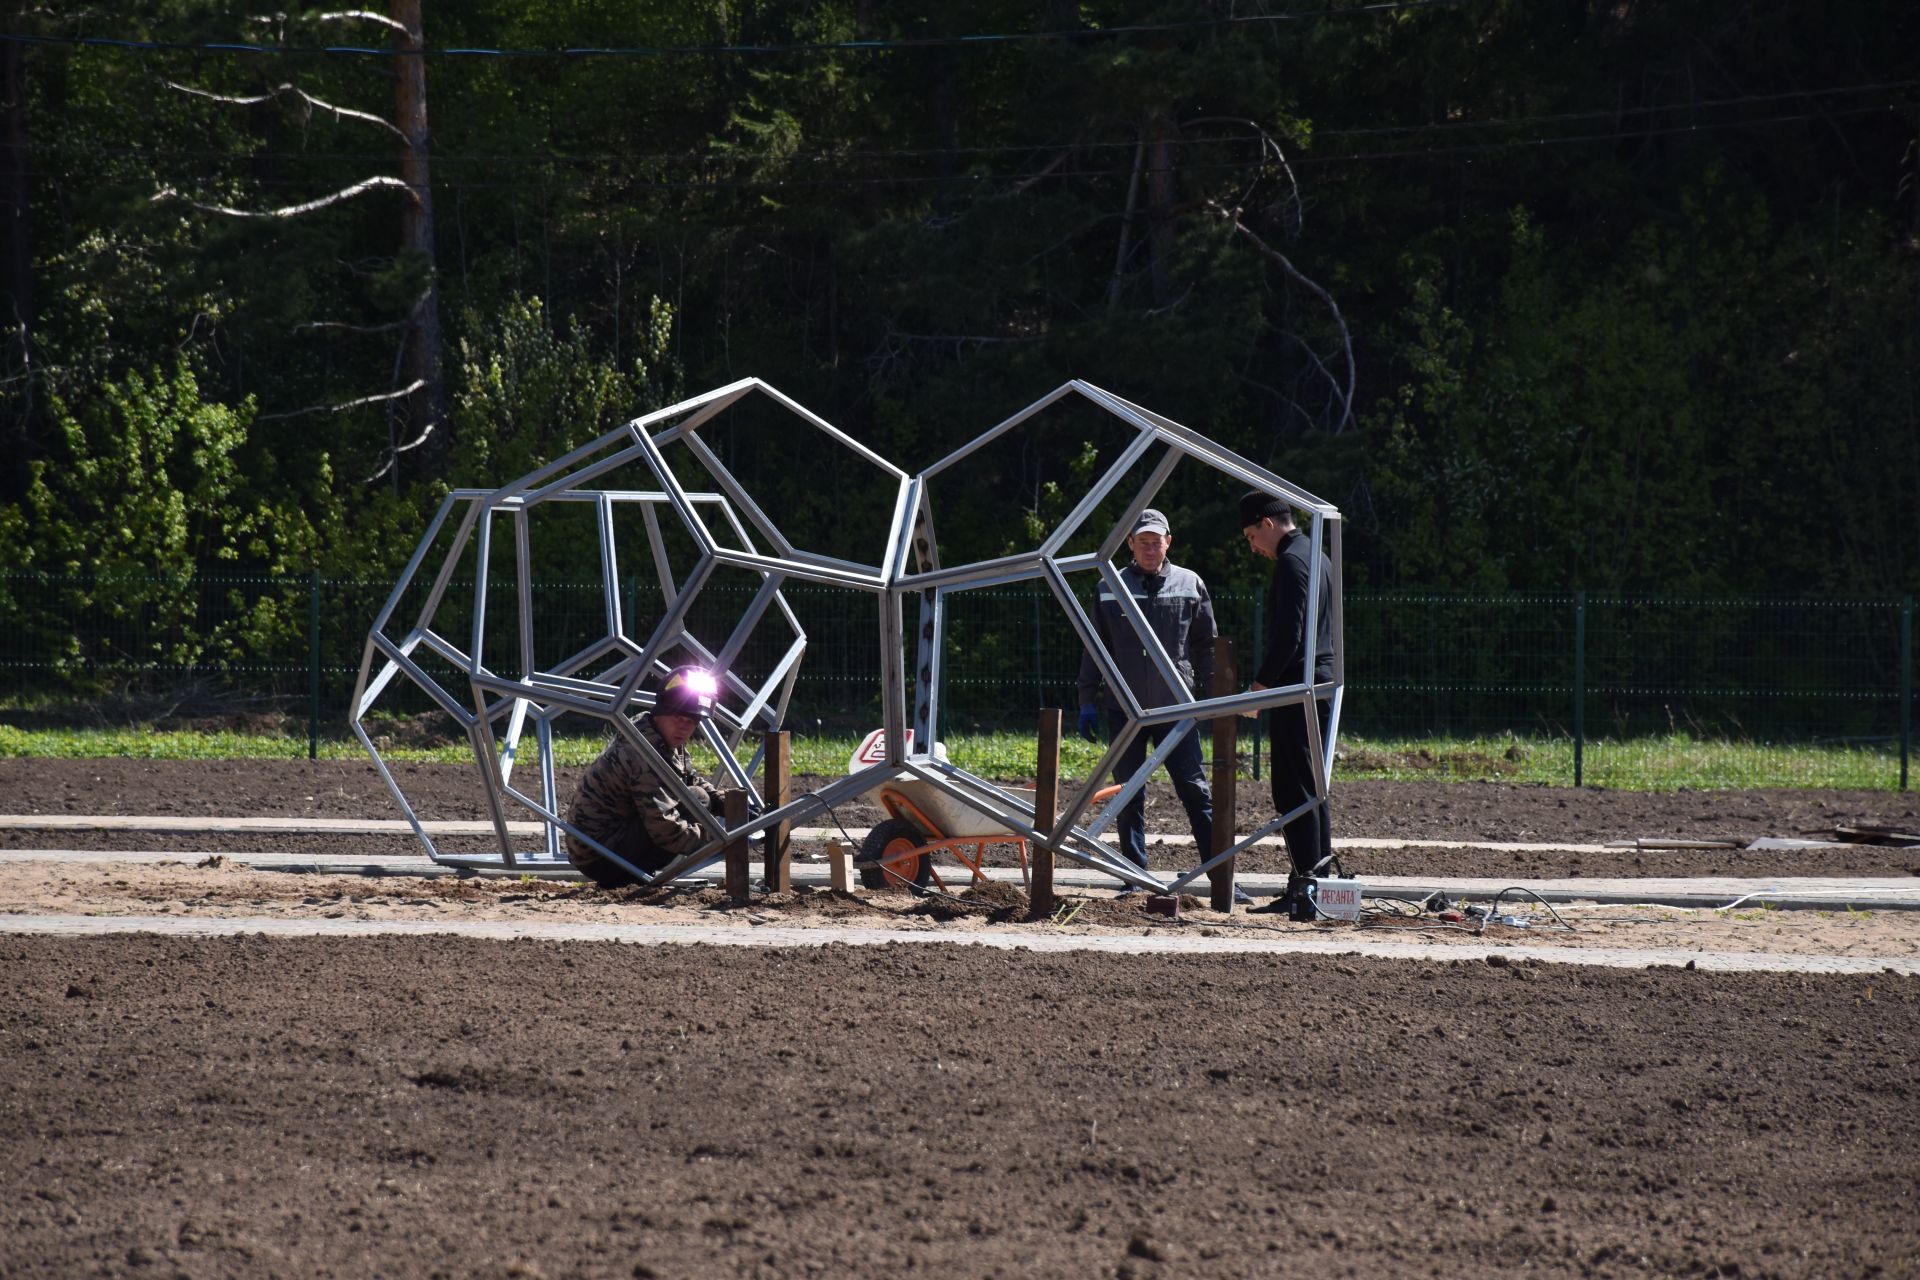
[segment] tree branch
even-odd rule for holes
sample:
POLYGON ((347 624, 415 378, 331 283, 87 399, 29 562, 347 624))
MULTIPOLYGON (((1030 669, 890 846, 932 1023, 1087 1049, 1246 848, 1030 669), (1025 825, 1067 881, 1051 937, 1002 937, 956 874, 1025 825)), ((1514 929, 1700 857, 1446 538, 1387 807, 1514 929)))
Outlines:
POLYGON ((377 325, 358 325, 340 321, 320 321, 304 322, 294 326, 292 331, 296 333, 315 330, 328 330, 362 334, 373 334, 399 331, 408 327, 409 322, 405 319, 377 325))
POLYGON ((1293 172, 1277 139, 1255 120, 1237 117, 1205 117, 1187 122, 1181 127, 1214 123, 1231 123, 1243 125, 1254 130, 1260 138, 1263 151, 1270 151, 1286 178, 1291 191, 1286 203, 1292 208, 1291 235, 1298 236, 1303 228, 1304 206, 1297 177, 1293 172))
POLYGON ((408 33, 405 25, 385 15, 369 11, 337 11, 312 15, 315 21, 335 21, 364 20, 386 26, 403 34, 408 33))
POLYGON ((1249 239, 1258 252, 1280 266, 1288 277, 1317 297, 1329 310, 1339 330, 1347 367, 1347 380, 1344 391, 1330 372, 1321 367, 1326 373, 1341 406, 1341 413, 1333 429, 1336 434, 1352 422, 1357 372, 1350 332, 1336 301, 1325 289, 1299 271, 1286 255, 1274 249, 1241 222, 1238 210, 1225 210, 1214 201, 1208 199, 1207 206, 1234 230, 1249 239))
POLYGON ((378 471, 364 480, 365 485, 375 483, 388 474, 397 464, 399 454, 412 450, 422 445, 439 425, 438 420, 427 424, 413 441, 388 449, 385 461, 378 471))
POLYGON ((406 397, 426 385, 424 380, 417 380, 408 386, 388 393, 379 393, 340 403, 315 405, 291 411, 258 415, 255 420, 262 421, 284 419, 316 413, 338 413, 370 404, 386 402, 406 397))
POLYGON ((404 132, 385 118, 366 112, 337 106, 311 95, 291 84, 281 84, 262 94, 250 97, 242 97, 223 95, 169 81, 162 81, 171 89, 217 102, 235 105, 257 105, 282 95, 289 95, 299 98, 310 107, 329 112, 341 119, 349 119, 373 125, 387 131, 404 143, 408 141, 404 132))
POLYGON ((152 198, 152 203, 177 198, 204 212, 239 218, 291 218, 352 199, 371 190, 383 188, 397 189, 418 202, 419 196, 406 182, 390 176, 376 176, 352 185, 328 196, 301 204, 268 210, 252 211, 202 203, 183 196, 170 186, 162 186, 152 198))

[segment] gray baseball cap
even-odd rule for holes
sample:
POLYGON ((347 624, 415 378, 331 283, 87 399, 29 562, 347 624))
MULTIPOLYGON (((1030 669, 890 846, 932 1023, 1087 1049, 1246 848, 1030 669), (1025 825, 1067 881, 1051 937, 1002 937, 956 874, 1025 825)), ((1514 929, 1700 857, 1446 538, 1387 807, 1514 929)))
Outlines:
POLYGON ((1164 514, 1155 509, 1149 508, 1142 511, 1134 523, 1129 535, 1131 536, 1150 531, 1159 533, 1165 537, 1170 531, 1168 522, 1164 514))

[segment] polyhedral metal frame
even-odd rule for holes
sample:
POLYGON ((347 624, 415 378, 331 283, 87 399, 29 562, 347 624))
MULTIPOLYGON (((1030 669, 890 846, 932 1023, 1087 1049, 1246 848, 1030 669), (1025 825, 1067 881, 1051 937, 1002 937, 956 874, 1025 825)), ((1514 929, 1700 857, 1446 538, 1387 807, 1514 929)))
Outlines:
POLYGON ((1067 383, 913 477, 758 379, 748 378, 642 417, 497 490, 458 490, 445 500, 371 627, 352 703, 351 724, 434 862, 526 870, 566 866, 561 833, 571 833, 644 880, 664 883, 712 864, 730 841, 810 816, 895 779, 915 777, 1030 841, 1137 888, 1174 892, 1327 799, 1344 692, 1340 514, 1335 507, 1174 421, 1081 380, 1067 383), (1305 635, 1317 635, 1320 583, 1329 582, 1335 677, 1314 683, 1315 645, 1307 644, 1297 682, 1214 698, 1188 687, 1121 581, 1113 560, 1134 522, 1184 458, 1305 511, 1312 558, 1305 635), (1125 722, 1096 768, 1045 827, 1030 802, 935 755, 949 598, 961 592, 1039 579, 1064 612, 1122 709, 1125 722), (1315 796, 1168 884, 1121 857, 1100 838, 1182 737, 1204 720, 1319 700, 1331 703, 1327 740, 1321 743, 1317 715, 1305 716, 1316 757, 1315 796), (871 594, 876 603, 885 758, 777 808, 769 808, 734 752, 748 732, 782 729, 807 638, 780 590, 791 579, 871 594), (1080 397, 1133 430, 1133 439, 1034 551, 946 567, 939 558, 928 483, 1066 397, 1080 397), (876 470, 892 506, 883 556, 870 564, 803 550, 788 540, 698 432, 721 413, 751 395, 762 395, 876 470), (651 877, 569 824, 555 787, 552 722, 567 712, 601 719, 650 760, 708 832, 709 840, 651 877), (462 726, 475 757, 499 854, 451 854, 438 850, 369 733, 366 718, 397 677, 404 677, 462 726), (592 505, 606 634, 549 668, 535 663, 530 513, 546 502, 592 505), (722 676, 722 702, 702 730, 729 785, 749 791, 749 820, 733 830, 696 803, 629 718, 653 704, 646 682, 664 674, 674 653, 692 655, 722 676), (1067 579, 1075 573, 1096 573, 1112 593, 1175 701, 1144 705, 1127 685, 1067 579), (628 634, 617 587, 622 574, 613 513, 628 504, 639 508, 666 608, 643 642, 628 634), (745 570, 761 582, 744 615, 717 644, 691 633, 687 619, 702 589, 720 565, 745 570), (505 663, 490 662, 486 642, 495 520, 511 522, 518 644, 505 663), (751 635, 772 613, 795 635, 757 687, 731 670, 751 635), (1066 547, 1156 448, 1163 450, 1096 550, 1068 555, 1066 547), (432 625, 471 545, 475 596, 465 647, 432 625), (1136 736, 1162 724, 1175 727, 1114 796, 1094 812, 1094 796, 1136 736), (455 511, 452 542, 410 628, 393 631, 398 610, 455 511), (661 511, 678 520, 697 548, 697 562, 677 581, 665 554, 661 511), (507 823, 509 799, 543 823, 545 838, 537 853, 516 849, 507 823), (684 445, 715 488, 691 491, 678 480, 663 450, 684 445), (654 487, 630 490, 581 487, 635 463, 645 467, 654 487), (512 780, 530 722, 539 782, 537 795, 512 780), (903 629, 910 598, 917 608, 911 717, 903 629), (423 651, 457 671, 467 685, 463 699, 423 666, 423 651), (716 538, 710 514, 731 538, 716 538))

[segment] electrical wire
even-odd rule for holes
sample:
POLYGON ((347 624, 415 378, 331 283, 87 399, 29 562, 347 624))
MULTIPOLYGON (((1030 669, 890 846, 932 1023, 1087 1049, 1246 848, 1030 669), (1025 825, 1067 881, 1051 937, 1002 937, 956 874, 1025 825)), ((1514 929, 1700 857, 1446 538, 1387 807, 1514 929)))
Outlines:
POLYGON ((119 50, 227 54, 378 57, 488 58, 644 58, 773 55, 846 52, 864 53, 919 49, 1000 45, 1042 41, 1081 41, 1178 32, 1319 22, 1331 18, 1364 17, 1427 9, 1452 9, 1478 4, 1485 0, 1383 0, 1349 7, 1095 28, 1079 28, 1037 32, 1011 32, 748 45, 723 43, 671 46, 602 46, 537 49, 448 47, 386 48, 350 45, 265 45, 242 42, 186 42, 91 36, 56 36, 0 33, 0 42, 119 50))
POLYGON ((1578 932, 1575 928, 1560 916, 1556 909, 1540 894, 1523 886, 1509 886, 1498 893, 1481 918, 1476 934, 1484 934, 1487 924, 1493 920, 1500 903, 1508 893, 1524 894, 1536 900, 1547 909, 1557 923, 1570 932, 1578 932))
MULTIPOLYGON (((1815 88, 1777 94, 1760 94, 1640 107, 1599 109, 1528 116, 1353 128, 1314 128, 1315 141, 1338 138, 1527 128, 1545 124, 1673 112, 1711 110, 1746 104, 1920 88, 1920 78, 1815 88)), ((462 152, 436 148, 431 155, 436 164, 536 165, 625 164, 676 164, 702 166, 763 163, 764 156, 722 156, 693 152, 614 152, 536 153, 462 152)), ((841 164, 859 159, 989 158, 1037 153, 1054 154, 1063 150, 1133 152, 1137 139, 1064 143, 1059 141, 975 146, 854 149, 781 157, 781 163, 841 164)), ((124 146, 86 146, 57 142, 35 144, 35 154, 194 160, 232 159, 233 152, 202 148, 163 148, 124 146)), ((1175 150, 1242 144, 1257 139, 1255 133, 1214 137, 1170 137, 1164 145, 1175 150)), ((392 150, 300 151, 301 159, 364 161, 389 161, 392 150)), ((1297 157, 1291 161, 1367 158, 1378 153, 1353 152, 1333 156, 1297 157)), ((1807 120, 1837 113, 1811 112, 1767 119, 1807 120)), ((1745 120, 1709 121, 1706 127, 1739 127, 1745 120)), ((1492 145, 1532 148, 1540 144, 1534 140, 1525 140, 1492 145)), ((1695 121, 1683 128, 1689 132, 1703 126, 1695 121)), ((1880 111, 1880 103, 1865 110, 1880 111)), ((1643 136, 1632 133, 1603 136, 1643 136)))

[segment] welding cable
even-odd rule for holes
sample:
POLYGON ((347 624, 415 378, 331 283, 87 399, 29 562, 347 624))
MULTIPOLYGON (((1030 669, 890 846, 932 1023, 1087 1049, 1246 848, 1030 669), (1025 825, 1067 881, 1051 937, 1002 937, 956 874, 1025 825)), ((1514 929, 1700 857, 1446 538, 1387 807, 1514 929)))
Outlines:
POLYGON ((833 806, 819 800, 817 792, 809 792, 802 794, 801 799, 812 798, 829 816, 851 850, 857 849, 859 843, 854 841, 839 818, 833 806))
POLYGON ((1536 892, 1523 886, 1509 886, 1499 892, 1480 920, 1479 927, 1475 930, 1475 934, 1483 934, 1487 925, 1494 917, 1502 899, 1509 893, 1524 894, 1533 898, 1546 908, 1560 926, 1571 932, 1576 932, 1575 927, 1567 922, 1546 899, 1536 892))
POLYGON ((1424 914, 1425 899, 1417 900, 1381 893, 1363 895, 1362 917, 1418 918, 1424 914), (1377 904, 1370 907, 1364 904, 1369 903, 1377 904), (1378 905, 1383 903, 1393 904, 1389 906, 1378 905))
POLYGON ((1784 892, 1777 887, 1769 887, 1764 889, 1753 891, 1723 906, 1708 909, 1718 911, 1729 911, 1754 898, 1780 895, 1784 892))

